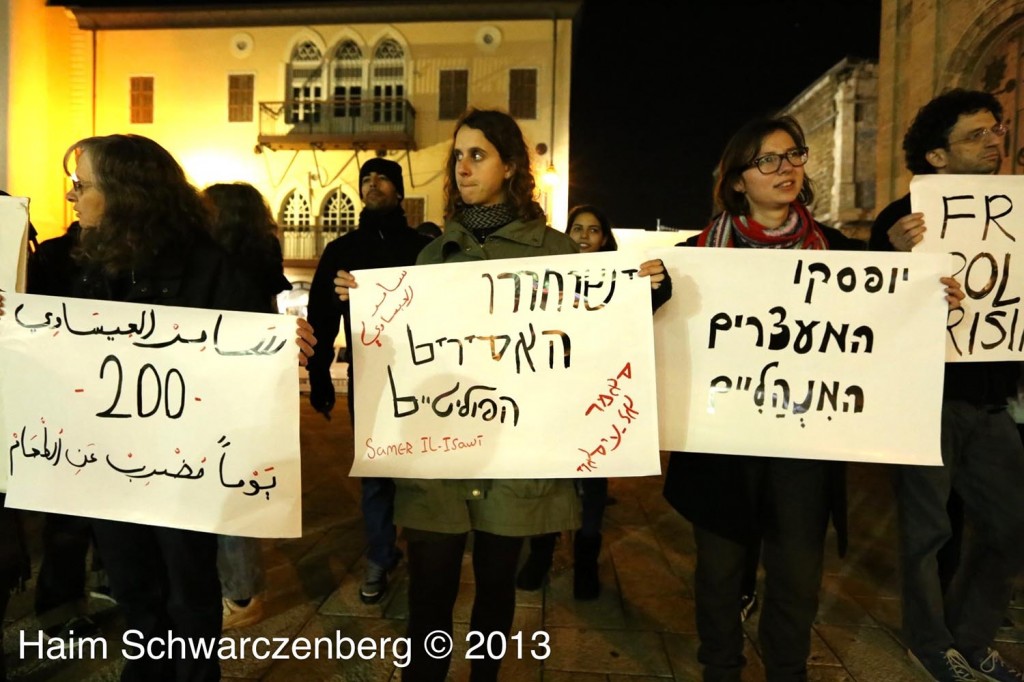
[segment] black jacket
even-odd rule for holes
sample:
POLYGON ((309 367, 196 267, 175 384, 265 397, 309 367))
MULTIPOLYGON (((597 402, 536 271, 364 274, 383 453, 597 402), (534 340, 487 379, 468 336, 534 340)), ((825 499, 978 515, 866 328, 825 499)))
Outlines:
MULTIPOLYGON (((737 456, 708 453, 672 452, 667 467, 663 494, 668 502, 681 514, 694 524, 736 542, 745 543, 759 539, 764 519, 761 506, 768 493, 765 485, 767 470, 774 458, 755 456, 737 456)), ((810 480, 818 480, 811 467, 824 467, 828 510, 837 533, 838 552, 841 556, 846 553, 848 533, 845 462, 808 460, 806 469, 810 480)), ((834 228, 819 224, 831 250, 864 250, 864 242, 846 237, 834 228)), ((676 246, 696 246, 698 234, 676 246)), ((780 504, 800 504, 802 500, 781 500, 780 504)))
MULTIPOLYGON (((1005 406, 1009 396, 1016 394, 1019 366, 1018 362, 973 362, 969 363, 946 363, 944 373, 943 400, 961 400, 980 406, 1005 406)), ((895 251, 888 237, 888 230, 901 218, 911 213, 910 194, 893 202, 880 212, 872 226, 869 245, 872 250, 883 251, 895 251)))
MULTIPOLYGON (((314 355, 309 359, 310 401, 314 409, 328 413, 333 407, 335 395, 329 368, 335 360, 334 344, 343 318, 346 343, 345 360, 349 362, 349 375, 351 379, 351 357, 352 337, 348 301, 342 302, 335 293, 333 281, 337 272, 414 265, 420 251, 432 239, 417 232, 408 226, 404 212, 399 208, 386 213, 364 210, 360 214, 359 228, 332 241, 325 249, 320 259, 310 288, 307 318, 314 330, 317 340, 314 355)), ((349 381, 350 406, 353 386, 349 381)))
POLYGON ((155 258, 150 267, 112 277, 96 268, 80 267, 72 283, 70 293, 71 297, 198 308, 254 312, 265 312, 266 306, 258 291, 248 278, 230 263, 226 253, 204 233, 197 236, 191 246, 166 251, 155 258))

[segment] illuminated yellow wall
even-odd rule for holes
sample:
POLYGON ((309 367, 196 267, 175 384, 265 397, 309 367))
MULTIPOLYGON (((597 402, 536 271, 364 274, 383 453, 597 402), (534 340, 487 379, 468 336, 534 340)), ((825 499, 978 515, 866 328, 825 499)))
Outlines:
POLYGON ((63 197, 66 187, 60 161, 67 146, 90 132, 89 100, 88 77, 91 61, 87 54, 90 44, 90 33, 77 30, 74 19, 62 9, 44 7, 44 0, 10 0, 10 61, 6 168, 9 193, 30 197, 32 221, 44 238, 60 234, 71 218, 63 197))
MULTIPOLYGON (((442 222, 443 188, 441 173, 454 121, 438 121, 438 85, 440 69, 468 68, 470 105, 507 109, 509 68, 538 68, 538 120, 520 122, 532 150, 541 141, 554 151, 536 159, 535 170, 542 171, 553 162, 563 177, 548 200, 553 225, 564 225, 567 203, 569 80, 572 24, 560 20, 557 55, 553 55, 553 26, 551 21, 378 24, 343 26, 98 31, 96 53, 96 135, 127 131, 152 137, 173 152, 199 187, 217 181, 245 180, 260 188, 276 212, 289 192, 297 188, 309 194, 314 215, 328 194, 342 182, 356 199, 358 165, 348 151, 316 152, 308 150, 254 153, 259 126, 258 110, 252 123, 227 123, 227 86, 229 74, 255 74, 255 101, 282 101, 286 91, 286 65, 296 41, 309 36, 327 53, 343 38, 353 38, 368 56, 380 38, 391 36, 403 44, 407 56, 406 95, 417 111, 416 137, 419 147, 407 162, 404 152, 392 151, 389 157, 401 162, 406 174, 406 196, 425 198, 425 219, 442 222), (129 80, 133 75, 154 77, 154 123, 130 124, 129 80), (477 45, 477 34, 484 26, 496 26, 502 35, 496 50, 477 45), (245 57, 237 56, 231 38, 242 31, 252 36, 252 49, 245 57), (552 56, 556 57, 555 123, 552 127, 552 56)), ((361 152, 360 162, 372 153, 361 152)))

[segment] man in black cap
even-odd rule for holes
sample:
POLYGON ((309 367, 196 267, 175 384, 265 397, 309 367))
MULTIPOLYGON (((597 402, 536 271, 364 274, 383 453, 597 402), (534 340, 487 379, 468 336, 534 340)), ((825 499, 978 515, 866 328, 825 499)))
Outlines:
MULTIPOLYGON (((334 342, 343 318, 346 343, 344 359, 348 362, 348 412, 353 418, 352 339, 348 301, 341 301, 335 293, 333 281, 337 272, 414 265, 419 252, 430 240, 409 227, 401 202, 405 192, 400 164, 383 158, 373 158, 362 165, 359 175, 360 195, 364 205, 356 229, 332 241, 321 256, 309 293, 308 320, 317 332, 318 345, 308 364, 311 405, 329 419, 335 402, 335 391, 329 370, 334 361, 334 342)), ((396 532, 393 520, 394 485, 391 479, 363 478, 361 504, 368 547, 366 577, 360 588, 360 598, 366 604, 378 603, 385 594, 389 573, 400 560, 401 554, 395 545, 396 532)))

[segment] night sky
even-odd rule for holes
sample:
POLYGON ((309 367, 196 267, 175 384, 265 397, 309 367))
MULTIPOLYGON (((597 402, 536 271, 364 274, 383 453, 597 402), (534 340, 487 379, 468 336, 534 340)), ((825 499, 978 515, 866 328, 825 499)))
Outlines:
POLYGON ((704 227, 710 217, 712 172, 728 137, 749 118, 783 107, 844 56, 878 59, 881 0, 668 0, 664 2, 586 0, 579 17, 574 42, 571 112, 571 168, 570 205, 587 202, 603 207, 616 227, 654 228, 658 217, 664 225, 688 228, 704 227))

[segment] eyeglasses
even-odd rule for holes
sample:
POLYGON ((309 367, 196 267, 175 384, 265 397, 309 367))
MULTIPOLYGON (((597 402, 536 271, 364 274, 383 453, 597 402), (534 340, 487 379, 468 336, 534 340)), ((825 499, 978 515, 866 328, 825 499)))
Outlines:
POLYGON ((777 172, 781 167, 784 159, 788 161, 794 167, 800 167, 807 163, 809 156, 809 150, 806 146, 789 150, 780 154, 775 153, 771 153, 755 158, 748 166, 757 168, 760 173, 765 174, 772 174, 777 172))
POLYGON ((970 143, 979 143, 983 141, 991 135, 1000 138, 1006 135, 1009 129, 1007 125, 999 123, 989 128, 981 128, 974 131, 959 140, 952 140, 947 144, 970 143))
POLYGON ((77 179, 77 175, 73 173, 70 177, 71 179, 73 189, 76 194, 81 193, 85 189, 94 185, 94 183, 90 182, 83 182, 77 179))

